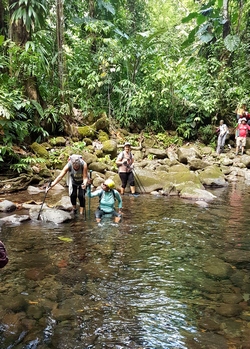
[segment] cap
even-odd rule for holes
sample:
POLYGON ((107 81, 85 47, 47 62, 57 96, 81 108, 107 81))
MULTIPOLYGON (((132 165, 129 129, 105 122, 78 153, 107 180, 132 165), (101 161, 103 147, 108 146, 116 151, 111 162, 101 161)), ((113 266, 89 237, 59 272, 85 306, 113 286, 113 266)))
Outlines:
POLYGON ((245 117, 244 117, 240 119, 242 120, 240 121, 247 121, 245 117))
POLYGON ((131 147, 131 144, 129 142, 125 142, 124 147, 127 146, 131 147))
POLYGON ((104 183, 105 185, 111 189, 113 189, 115 186, 115 184, 113 180, 109 179, 107 179, 104 183))

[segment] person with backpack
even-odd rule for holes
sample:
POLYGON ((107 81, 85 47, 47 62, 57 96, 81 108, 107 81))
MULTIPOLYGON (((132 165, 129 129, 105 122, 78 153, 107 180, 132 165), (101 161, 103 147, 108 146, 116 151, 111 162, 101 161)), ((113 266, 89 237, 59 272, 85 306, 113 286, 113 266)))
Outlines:
POLYGON ((68 172, 69 176, 68 178, 69 194, 74 213, 76 214, 77 212, 76 202, 78 197, 80 204, 79 214, 84 215, 85 205, 85 197, 86 189, 88 182, 88 171, 86 162, 82 158, 82 156, 73 154, 69 157, 69 161, 64 167, 61 172, 58 176, 51 184, 47 189, 47 191, 54 187, 68 172))
POLYGON ((245 122, 247 121, 246 118, 242 118, 236 129, 236 155, 238 155, 238 151, 241 146, 241 153, 243 156, 244 152, 244 149, 246 145, 246 138, 250 129, 250 126, 245 122))
POLYGON ((220 120, 220 124, 216 131, 218 134, 217 144, 216 153, 219 154, 222 152, 223 152, 224 147, 227 135, 229 133, 227 125, 224 122, 224 120, 220 120))
POLYGON ((132 196, 133 195, 135 195, 135 181, 133 172, 134 162, 134 157, 132 153, 131 152, 131 144, 127 141, 124 145, 124 150, 119 154, 117 158, 116 163, 118 166, 118 172, 122 183, 120 192, 122 196, 123 194, 124 196, 126 185, 127 187, 127 183, 129 183, 132 196))
MULTIPOLYGON (((97 223, 101 222, 103 216, 108 215, 112 215, 114 218, 115 223, 119 223, 121 219, 122 215, 122 199, 119 193, 115 188, 115 184, 112 179, 108 179, 101 185, 101 189, 98 189, 93 192, 92 193, 89 185, 87 188, 87 196, 91 198, 95 197, 99 197, 99 205, 96 211, 95 212, 95 216, 97 223), (117 212, 115 208, 115 203, 116 199, 118 203, 118 207, 119 211, 117 212)), ((88 181, 91 182, 91 179, 88 181)))

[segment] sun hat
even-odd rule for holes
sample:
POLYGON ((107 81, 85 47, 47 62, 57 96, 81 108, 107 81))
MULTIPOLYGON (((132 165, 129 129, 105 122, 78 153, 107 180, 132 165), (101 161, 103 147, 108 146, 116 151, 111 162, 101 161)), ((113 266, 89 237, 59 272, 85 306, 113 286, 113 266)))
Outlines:
POLYGON ((131 147, 131 144, 129 142, 125 142, 124 147, 127 146, 131 147))
POLYGON ((247 121, 245 117, 244 117, 240 119, 242 120, 240 121, 247 121))
POLYGON ((113 189, 115 186, 115 184, 113 180, 109 179, 107 179, 106 181, 105 179, 104 186, 105 184, 108 188, 113 189))

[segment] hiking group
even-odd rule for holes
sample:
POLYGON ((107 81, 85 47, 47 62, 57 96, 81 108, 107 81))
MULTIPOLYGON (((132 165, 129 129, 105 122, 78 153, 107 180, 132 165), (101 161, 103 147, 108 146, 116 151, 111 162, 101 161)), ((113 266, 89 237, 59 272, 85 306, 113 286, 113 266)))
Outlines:
MULTIPOLYGON (((246 104, 242 103, 235 111, 237 119, 237 126, 235 127, 235 131, 236 149, 235 154, 238 155, 240 150, 242 156, 244 152, 246 144, 246 137, 248 136, 248 132, 250 129, 250 113, 247 112, 246 108, 246 104)), ((227 136, 229 133, 228 127, 227 126, 224 122, 224 120, 220 120, 219 126, 216 130, 216 131, 218 135, 216 153, 219 154, 223 152, 227 136)))
POLYGON ((99 197, 99 204, 97 209, 95 212, 95 220, 99 223, 105 215, 113 216, 116 223, 119 223, 122 217, 122 200, 121 195, 124 195, 127 184, 129 183, 131 194, 135 196, 135 181, 133 172, 134 166, 134 157, 131 151, 131 146, 128 142, 124 144, 124 150, 118 155, 116 163, 118 167, 118 171, 121 182, 120 194, 115 188, 115 182, 111 179, 107 179, 101 184, 101 188, 91 192, 91 185, 93 181, 88 174, 87 164, 80 155, 71 155, 68 160, 68 162, 53 182, 47 187, 46 192, 50 190, 68 173, 68 178, 67 182, 69 190, 69 195, 74 213, 77 214, 77 197, 80 203, 79 212, 80 215, 86 215, 85 209, 86 203, 85 195, 89 198, 99 197), (118 212, 116 211, 115 206, 117 200, 118 206, 118 212))

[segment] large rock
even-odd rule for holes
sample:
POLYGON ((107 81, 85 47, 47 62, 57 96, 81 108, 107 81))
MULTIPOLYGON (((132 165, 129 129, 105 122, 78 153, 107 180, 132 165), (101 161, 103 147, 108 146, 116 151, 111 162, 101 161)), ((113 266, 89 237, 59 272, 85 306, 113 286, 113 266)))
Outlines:
POLYGON ((117 143, 113 140, 110 140, 103 142, 103 149, 102 149, 104 154, 106 154, 110 155, 111 159, 114 159, 117 155, 117 143))
POLYGON ((198 149, 194 146, 188 146, 186 147, 180 147, 177 152, 179 162, 185 164, 186 164, 192 160, 195 159, 200 159, 202 158, 200 153, 198 149))
POLYGON ((82 155, 83 159, 88 165, 93 162, 97 162, 98 159, 97 156, 88 152, 83 152, 82 155))
POLYGON ((60 209, 58 210, 62 210, 71 211, 72 210, 72 206, 71 201, 69 196, 64 196, 55 204, 55 208, 60 209))
POLYGON ((147 148, 145 154, 147 156, 152 155, 154 158, 163 159, 167 157, 167 153, 166 150, 162 149, 154 148, 147 148))
POLYGON ((244 155, 241 157, 241 161, 249 170, 250 166, 250 156, 248 155, 244 155))
POLYGON ((225 177, 223 173, 221 171, 219 167, 215 165, 211 165, 199 173, 199 178, 201 183, 205 186, 213 186, 220 187, 227 186, 228 184, 225 179, 225 177))
MULTIPOLYGON (((72 215, 68 212, 62 210, 47 208, 43 208, 40 214, 40 220, 47 222, 52 222, 56 224, 58 224, 69 221, 69 220, 73 219, 73 215, 72 215)), ((38 216, 40 209, 40 208, 36 207, 38 208, 31 208, 29 211, 29 213, 30 219, 34 220, 38 220, 38 216)))
POLYGON ((195 171, 201 169, 203 169, 211 165, 210 164, 210 163, 201 159, 192 159, 188 161, 188 163, 190 170, 195 171))
POLYGON ((93 163, 89 164, 88 169, 92 171, 101 172, 99 173, 104 173, 108 170, 111 170, 110 164, 109 166, 107 163, 101 162, 91 162, 93 163))
POLYGON ((8 200, 2 200, 4 201, 0 202, 0 211, 5 212, 11 212, 15 210, 16 209, 16 205, 12 202, 8 200))
POLYGON ((180 197, 186 199, 201 201, 203 201, 207 202, 212 200, 216 198, 216 196, 204 189, 202 189, 196 188, 191 186, 193 185, 188 185, 182 189, 180 193, 180 197))
POLYGON ((3 218, 0 219, 0 221, 11 224, 19 224, 24 221, 30 220, 30 219, 29 215, 19 215, 15 214, 13 215, 7 216, 3 218))
POLYGON ((34 142, 30 147, 35 154, 39 157, 41 157, 47 159, 49 158, 49 154, 47 150, 44 146, 39 144, 40 143, 34 142))

